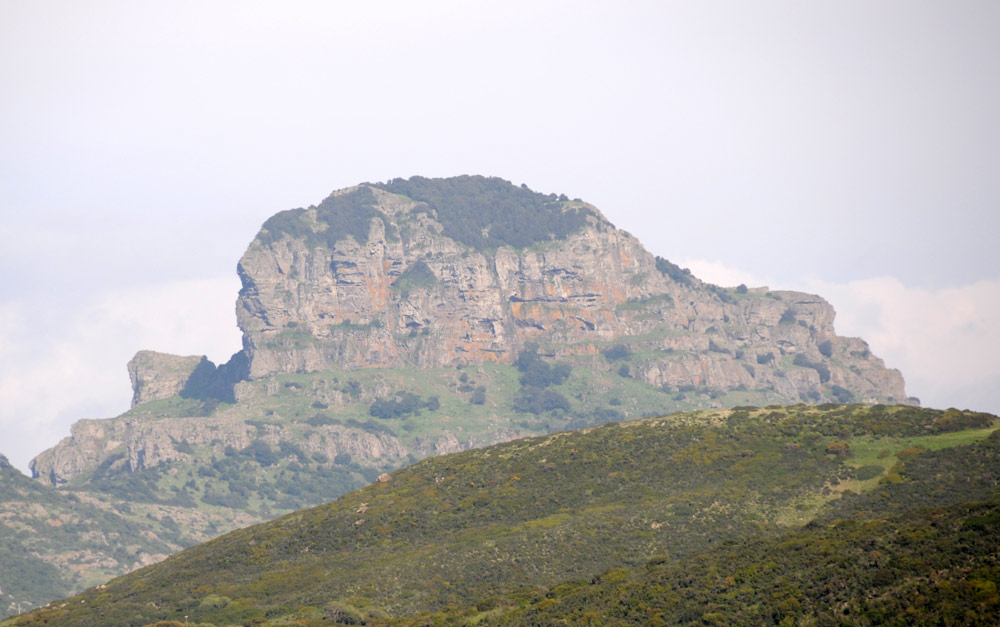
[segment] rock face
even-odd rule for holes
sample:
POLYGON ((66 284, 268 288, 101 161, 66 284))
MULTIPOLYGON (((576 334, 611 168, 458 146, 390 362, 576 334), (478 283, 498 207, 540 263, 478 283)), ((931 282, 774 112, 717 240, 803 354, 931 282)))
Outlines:
POLYGON ((128 362, 127 367, 133 392, 132 407, 152 400, 168 398, 182 392, 192 375, 205 358, 201 356, 178 356, 146 350, 141 350, 128 362))
POLYGON ((179 356, 146 350, 138 352, 128 364, 128 370, 133 391, 132 408, 148 401, 169 398, 176 395, 184 397, 204 400, 211 399, 234 402, 234 384, 246 379, 248 365, 245 352, 238 352, 225 364, 218 367, 204 356, 179 356))
POLYGON ((536 215, 558 216, 571 226, 561 233, 544 232, 525 246, 505 245, 504 238, 493 234, 504 218, 502 206, 483 209, 484 201, 514 187, 498 179, 463 177, 441 181, 421 179, 360 186, 336 192, 318 207, 282 212, 266 223, 237 266, 243 285, 236 308, 252 379, 331 368, 436 367, 495 362, 511 364, 528 342, 540 345, 544 354, 597 368, 616 367, 599 353, 619 343, 632 355, 631 375, 657 387, 769 388, 790 402, 825 399, 906 402, 902 376, 872 355, 863 341, 834 334, 832 306, 816 295, 758 289, 724 289, 704 283, 674 265, 647 252, 636 238, 614 227, 591 205, 535 194, 536 215), (455 226, 463 218, 462 202, 482 226, 482 242, 455 226))
POLYGON ((135 472, 169 462, 193 462, 192 447, 208 446, 217 457, 223 457, 227 449, 243 450, 257 440, 276 446, 283 442, 295 441, 308 454, 321 454, 330 459, 345 453, 355 461, 400 463, 408 452, 395 437, 387 434, 373 434, 336 425, 321 427, 302 434, 292 428, 272 425, 263 433, 237 415, 224 414, 208 417, 178 417, 167 420, 151 421, 142 419, 80 420, 71 427, 72 435, 30 461, 30 468, 34 476, 54 485, 62 485, 104 463, 108 472, 124 471, 135 472))

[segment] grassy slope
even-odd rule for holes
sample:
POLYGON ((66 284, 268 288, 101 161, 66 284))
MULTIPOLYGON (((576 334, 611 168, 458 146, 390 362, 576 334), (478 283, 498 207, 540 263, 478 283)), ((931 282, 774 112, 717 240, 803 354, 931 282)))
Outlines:
POLYGON ((570 582, 527 598, 518 606, 480 603, 480 608, 457 607, 433 616, 436 622, 462 624, 476 619, 490 625, 573 624, 614 625, 681 624, 886 624, 943 624, 994 625, 1000 610, 1000 430, 978 443, 982 429, 913 438, 929 445, 927 450, 893 466, 895 478, 881 482, 873 489, 830 502, 813 523, 778 536, 745 538, 678 562, 657 557, 641 567, 613 570, 591 580, 570 582))
MULTIPOLYGON (((986 436, 992 416, 897 407, 796 407, 683 414, 513 442, 425 461, 329 504, 236 532, 192 549, 30 618, 21 624, 50 619, 50 624, 138 624, 187 616, 193 621, 227 624, 268 616, 273 624, 282 624, 281 616, 319 616, 317 608, 333 601, 349 602, 370 614, 412 615, 437 610, 459 616, 471 605, 491 598, 510 599, 517 590, 540 590, 574 578, 586 580, 611 568, 638 569, 655 555, 663 564, 676 565, 727 542, 774 538, 786 531, 781 514, 816 495, 837 495, 855 473, 849 452, 879 436, 907 446, 916 437, 927 443, 971 441, 986 436)), ((999 443, 991 443, 914 455, 903 446, 880 459, 898 458, 884 482, 873 481, 872 500, 851 506, 856 513, 879 507, 881 492, 907 489, 914 462, 925 454, 961 460, 955 471, 920 480, 941 483, 934 505, 994 497, 1000 466, 994 458, 999 443), (960 472, 976 460, 982 481, 970 482, 960 472), (958 491, 949 485, 964 481, 973 488, 958 491)), ((906 508, 924 505, 921 494, 909 494, 906 508)), ((821 514, 843 502, 833 497, 821 514)))
MULTIPOLYGON (((426 455, 426 444, 450 433, 463 447, 478 446, 515 437, 543 434, 624 419, 658 415, 662 412, 706 408, 715 401, 727 405, 748 401, 745 391, 714 399, 696 397, 679 401, 643 383, 615 374, 576 368, 565 383, 552 388, 565 396, 572 405, 572 412, 520 413, 510 407, 512 399, 520 393, 519 372, 511 366, 485 365, 476 368, 419 370, 415 368, 342 371, 282 375, 253 384, 258 390, 238 405, 220 405, 213 414, 255 424, 260 440, 273 428, 281 428, 281 438, 296 446, 283 449, 270 445, 275 458, 264 463, 250 455, 224 451, 222 445, 176 443, 190 456, 186 462, 170 462, 134 473, 111 465, 73 480, 64 490, 98 499, 113 508, 129 503, 124 515, 144 524, 151 518, 159 536, 185 547, 237 528, 328 501, 371 482, 380 474, 409 464, 426 455), (303 453, 302 443, 311 436, 328 437, 330 426, 392 435, 411 451, 410 456, 373 462, 356 457, 345 463, 303 453), (372 418, 368 409, 376 398, 391 397, 397 391, 415 392, 425 400, 436 395, 441 407, 389 419, 372 418), (475 387, 486 387, 486 403, 470 404, 475 387), (347 392, 353 384, 359 392, 355 398, 347 392)), ((126 417, 152 421, 195 415, 203 410, 200 401, 175 397, 146 403, 126 413, 126 417)), ((124 457, 124 444, 116 455, 124 457)))

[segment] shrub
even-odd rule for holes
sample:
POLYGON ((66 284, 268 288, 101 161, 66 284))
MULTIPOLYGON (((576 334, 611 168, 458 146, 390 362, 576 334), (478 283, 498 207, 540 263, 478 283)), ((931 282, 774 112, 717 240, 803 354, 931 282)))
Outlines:
POLYGON ((617 344, 613 346, 602 350, 601 353, 606 359, 613 361, 615 360, 626 359, 631 356, 631 351, 625 344, 617 344))
POLYGON ((373 219, 380 218, 387 224, 387 236, 392 238, 394 234, 385 215, 375 208, 376 200, 371 190, 366 187, 360 187, 356 191, 326 198, 316 209, 317 222, 327 227, 315 232, 306 218, 306 209, 297 209, 281 212, 266 220, 258 237, 263 244, 268 245, 280 239, 284 235, 303 240, 311 247, 324 245, 332 249, 338 241, 349 236, 361 244, 367 243, 370 224, 373 219))
POLYGON ((924 451, 923 447, 915 446, 911 446, 900 450, 897 454, 898 459, 902 461, 907 461, 915 457, 924 451))
POLYGON ((833 353, 833 348, 832 341, 826 340, 818 344, 818 350, 824 357, 831 358, 833 353))
POLYGON ((254 440, 244 449, 241 452, 256 461, 263 466, 269 466, 277 463, 278 457, 270 446, 264 440, 254 440))
MULTIPOLYGON (((397 418, 411 414, 419 415, 420 409, 425 406, 418 395, 404 391, 398 391, 393 398, 384 398, 376 399, 369 408, 369 414, 374 417, 384 419, 397 418)), ((439 406, 436 396, 434 397, 435 409, 439 406)))
POLYGON ((553 390, 551 390, 528 386, 523 388, 521 395, 514 400, 513 405, 514 409, 521 412, 531 413, 536 415, 545 412, 558 410, 569 411, 570 407, 568 400, 561 394, 553 390))
POLYGON ((855 478, 859 480, 868 480, 880 476, 884 471, 883 467, 878 465, 867 465, 856 469, 854 473, 855 478))
POLYGON ((486 398, 486 386, 478 386, 474 391, 470 399, 470 403, 476 405, 481 405, 485 404, 486 398))
POLYGON ((304 451, 296 444, 290 441, 283 440, 278 443, 279 451, 283 457, 289 457, 294 456, 300 463, 307 463, 308 457, 304 451))
POLYGON ((537 353, 537 345, 529 344, 519 355, 514 364, 522 374, 520 381, 520 385, 543 388, 553 385, 560 385, 568 378, 572 368, 568 364, 558 363, 551 365, 541 359, 537 353))
MULTIPOLYGON (((710 284, 708 287, 723 303, 734 303, 734 298, 730 294, 728 290, 719 286, 710 284)), ((724 320, 727 322, 729 320, 724 320)))
POLYGON ((791 308, 787 308, 781 316, 779 320, 779 324, 793 324, 796 320, 795 312, 791 308))
POLYGON ((356 608, 348 604, 337 602, 331 602, 326 605, 324 609, 324 619, 331 622, 346 625, 364 625, 364 618, 361 612, 356 608))
POLYGON ((774 356, 773 352, 768 352, 763 354, 758 354, 756 358, 757 363, 763 365, 773 361, 774 360, 774 356))
POLYGON ((304 421, 310 425, 316 427, 327 425, 332 425, 341 424, 340 421, 324 414, 318 413, 304 421))
POLYGON ((437 284, 438 278, 425 262, 418 260, 398 277, 392 284, 392 287, 406 293, 414 289, 428 289, 437 284))
POLYGON ((844 441, 835 441, 826 445, 825 450, 826 454, 832 454, 838 457, 851 457, 853 453, 848 443, 844 441))
POLYGON ((342 388, 342 392, 350 396, 353 400, 357 400, 360 396, 362 391, 361 386, 357 381, 352 380, 348 381, 344 388, 342 388))
POLYGON ((663 274, 670 277, 674 281, 683 285, 691 285, 693 278, 689 269, 681 267, 664 258, 657 256, 655 259, 656 268, 663 274))
POLYGON ((849 390, 838 385, 833 385, 831 388, 831 393, 838 403, 847 404, 854 400, 854 394, 849 390))

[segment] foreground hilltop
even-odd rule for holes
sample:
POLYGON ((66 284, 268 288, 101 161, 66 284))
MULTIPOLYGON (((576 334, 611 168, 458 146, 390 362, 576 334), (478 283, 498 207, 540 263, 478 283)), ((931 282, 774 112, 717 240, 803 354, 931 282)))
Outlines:
POLYGON ((423 461, 331 503, 232 533, 9 623, 13 625, 147 625, 163 619, 215 625, 433 624, 741 624, 877 623, 906 613, 912 623, 990 624, 999 608, 996 541, 1000 540, 1000 420, 987 414, 902 407, 796 406, 686 413, 516 441, 423 461))

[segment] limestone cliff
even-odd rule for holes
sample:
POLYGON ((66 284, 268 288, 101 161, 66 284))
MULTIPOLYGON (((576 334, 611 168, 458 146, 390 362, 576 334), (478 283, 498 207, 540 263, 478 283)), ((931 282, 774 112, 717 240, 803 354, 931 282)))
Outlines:
POLYGON ((581 202, 527 192, 497 179, 461 177, 442 181, 414 179, 340 190, 317 207, 282 212, 266 223, 237 266, 243 286, 236 306, 252 379, 332 368, 437 367, 513 361, 527 342, 540 344, 547 355, 599 368, 615 367, 599 355, 611 345, 624 344, 633 356, 632 375, 656 387, 769 388, 787 401, 833 399, 832 392, 866 402, 906 402, 902 376, 872 355, 863 341, 835 335, 832 307, 819 296, 762 289, 724 289, 704 283, 674 265, 647 252, 636 238, 610 224, 596 208, 581 202), (509 208, 494 199, 516 190, 515 204, 537 203, 532 217, 570 226, 513 244, 494 233, 509 208), (454 226, 469 215, 480 218, 481 241, 454 226), (442 199, 441 187, 453 194, 442 199))

